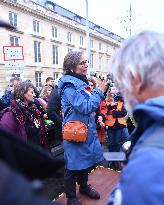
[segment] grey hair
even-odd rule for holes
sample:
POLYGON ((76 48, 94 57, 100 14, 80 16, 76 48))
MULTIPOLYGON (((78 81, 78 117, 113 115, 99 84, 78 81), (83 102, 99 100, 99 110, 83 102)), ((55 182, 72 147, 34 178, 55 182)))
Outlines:
POLYGON ((69 52, 68 52, 64 59, 63 66, 63 74, 67 74, 71 72, 75 72, 74 71, 79 63, 81 58, 84 53, 83 51, 71 51, 69 52))
POLYGON ((131 81, 137 73, 140 77, 141 81, 141 86, 144 87, 152 86, 153 87, 164 86, 164 34, 159 33, 151 31, 144 31, 130 38, 122 44, 122 46, 117 50, 115 54, 112 58, 110 64, 110 70, 113 74, 115 79, 119 84, 122 87, 128 90, 128 91, 132 91, 132 86, 131 81))

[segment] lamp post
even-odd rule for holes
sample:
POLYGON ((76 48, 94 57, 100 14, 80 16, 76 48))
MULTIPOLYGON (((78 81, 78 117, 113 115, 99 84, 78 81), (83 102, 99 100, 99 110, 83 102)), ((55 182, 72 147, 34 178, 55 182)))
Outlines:
MULTIPOLYGON (((88 0, 86 0, 86 51, 88 60, 90 60, 90 44, 89 31, 89 27, 88 12, 88 0)), ((90 76, 91 69, 90 66, 90 61, 88 64, 88 75, 90 76)))

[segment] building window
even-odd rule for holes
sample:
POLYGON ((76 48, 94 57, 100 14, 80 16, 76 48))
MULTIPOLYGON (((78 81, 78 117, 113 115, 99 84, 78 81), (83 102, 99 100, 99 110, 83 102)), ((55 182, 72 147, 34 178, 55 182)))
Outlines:
POLYGON ((100 43, 99 43, 99 50, 100 52, 102 48, 102 44, 100 43))
POLYGON ((72 49, 70 48, 68 48, 68 53, 72 51, 72 49))
POLYGON ((35 75, 36 87, 38 90, 39 92, 42 88, 42 72, 35 72, 35 75))
POLYGON ((100 54, 99 59, 99 69, 101 72, 102 64, 102 56, 100 54))
POLYGON ((41 42, 35 41, 34 42, 34 52, 35 62, 41 62, 41 42))
POLYGON ((93 68, 93 54, 90 54, 90 68, 93 68))
POLYGON ((9 18, 10 24, 16 27, 17 27, 17 14, 13 12, 9 12, 9 18))
POLYGON ((84 40, 83 36, 80 36, 80 45, 83 46, 84 40))
POLYGON ((57 27, 52 26, 52 37, 54 38, 58 38, 58 31, 57 27))
POLYGON ((69 32, 67 34, 67 41, 70 42, 72 41, 72 34, 73 33, 69 32))
POLYGON ((15 46, 19 46, 19 37, 14 36, 10 35, 10 45, 15 46))
POLYGON ((90 43, 90 48, 93 49, 93 40, 91 38, 90 43))
POLYGON ((58 46, 54 45, 52 46, 53 58, 53 64, 58 64, 59 60, 58 50, 58 46))
POLYGON ((110 62, 110 58, 108 57, 107 56, 106 63, 107 68, 108 67, 110 62))
POLYGON ((33 21, 33 31, 39 33, 40 29, 39 26, 40 28, 39 21, 35 20, 34 20, 33 21))
POLYGON ((55 81, 59 76, 59 73, 58 72, 54 72, 53 75, 55 81))
POLYGON ((76 22, 81 23, 81 17, 79 16, 75 16, 74 19, 76 22))

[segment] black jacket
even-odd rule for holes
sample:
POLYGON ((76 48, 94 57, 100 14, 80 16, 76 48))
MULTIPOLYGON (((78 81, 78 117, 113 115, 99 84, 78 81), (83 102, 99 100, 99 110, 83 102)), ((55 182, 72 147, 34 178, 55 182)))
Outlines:
POLYGON ((0 160, 4 161, 9 166, 16 171, 17 171, 26 177, 30 179, 43 179, 49 176, 55 172, 61 167, 64 166, 64 161, 57 159, 56 159, 47 151, 33 144, 27 143, 18 138, 17 136, 13 135, 5 130, 1 128, 0 129, 0 160))
POLYGON ((62 140, 62 123, 61 106, 61 98, 59 94, 58 95, 58 90, 57 86, 53 89, 52 89, 50 97, 48 103, 48 108, 47 110, 48 114, 48 118, 54 122, 55 126, 55 138, 59 140, 62 140))
POLYGON ((24 178, 24 177, 13 170, 2 161, 0 159, 0 204, 7 205, 50 205, 52 204, 48 198, 42 196, 40 191, 40 194, 39 191, 39 186, 36 186, 34 185, 37 184, 39 185, 39 181, 35 181, 31 182, 24 178))
POLYGON ((40 190, 42 187, 40 183, 35 179, 43 179, 53 174, 60 168, 64 166, 64 161, 55 159, 52 155, 42 149, 31 144, 27 144, 16 136, 10 133, 5 130, 0 128, 0 204, 7 205, 48 205, 53 204, 49 200, 42 196, 40 190))

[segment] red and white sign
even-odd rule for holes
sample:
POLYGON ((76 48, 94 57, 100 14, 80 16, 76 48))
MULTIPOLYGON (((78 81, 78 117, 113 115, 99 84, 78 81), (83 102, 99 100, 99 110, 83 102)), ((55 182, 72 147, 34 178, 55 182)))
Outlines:
POLYGON ((3 46, 4 61, 8 61, 15 60, 13 61, 18 60, 24 60, 23 50, 23 46, 3 46))

